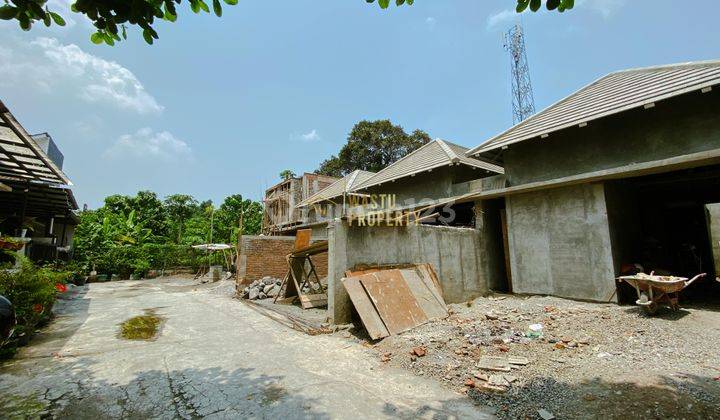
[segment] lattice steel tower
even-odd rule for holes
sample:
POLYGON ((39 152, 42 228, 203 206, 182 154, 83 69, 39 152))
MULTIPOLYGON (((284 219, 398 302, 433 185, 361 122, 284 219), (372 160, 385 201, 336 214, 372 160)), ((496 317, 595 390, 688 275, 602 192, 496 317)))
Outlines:
POLYGON ((504 47, 511 55, 511 78, 512 92, 513 124, 519 123, 535 113, 535 106, 526 53, 525 42, 522 26, 517 24, 504 35, 504 47))

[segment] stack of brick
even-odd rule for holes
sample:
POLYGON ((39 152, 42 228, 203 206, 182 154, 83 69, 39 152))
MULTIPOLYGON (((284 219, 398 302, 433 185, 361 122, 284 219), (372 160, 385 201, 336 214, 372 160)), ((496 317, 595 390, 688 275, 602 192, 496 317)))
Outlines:
MULTIPOLYGON (((268 277, 283 279, 288 270, 286 256, 292 252, 295 240, 295 236, 242 236, 238 261, 238 286, 250 285, 253 281, 268 277)), ((322 278, 327 276, 327 252, 312 257, 318 276, 322 278)))

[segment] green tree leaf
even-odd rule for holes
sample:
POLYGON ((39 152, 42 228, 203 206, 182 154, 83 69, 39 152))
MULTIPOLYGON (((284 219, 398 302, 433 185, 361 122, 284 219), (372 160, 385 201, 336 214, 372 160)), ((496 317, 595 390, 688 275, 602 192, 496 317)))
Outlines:
POLYGON ((0 19, 5 20, 10 20, 15 18, 17 14, 18 9, 16 7, 9 5, 5 5, 1 7, 0 8, 0 19))
POLYGON ((143 37, 146 42, 147 43, 152 45, 154 41, 153 37, 149 29, 148 30, 147 28, 143 30, 143 37))
POLYGON ((517 3, 516 11, 517 13, 521 13, 526 10, 530 3, 530 0, 518 0, 518 5, 517 3))
POLYGON ((50 15, 52 19, 55 23, 56 24, 60 26, 65 26, 66 24, 65 20, 58 14, 53 12, 49 12, 50 15))
POLYGON ((104 42, 104 38, 102 33, 98 32, 96 32, 92 34, 90 38, 92 43, 96 44, 100 44, 104 42))
POLYGON ((547 0, 546 4, 546 8, 549 10, 554 10, 558 8, 560 6, 561 0, 547 0))
POLYGON ((214 12, 217 17, 221 17, 222 15, 222 8, 219 0, 213 0, 213 8, 214 12))

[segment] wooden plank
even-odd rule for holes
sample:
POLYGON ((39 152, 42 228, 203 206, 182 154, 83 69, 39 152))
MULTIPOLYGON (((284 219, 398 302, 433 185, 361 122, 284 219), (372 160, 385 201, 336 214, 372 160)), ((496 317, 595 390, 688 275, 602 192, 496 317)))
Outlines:
POLYGON ((0 192, 12 192, 12 187, 9 186, 0 182, 0 192))
POLYGON ((421 275, 421 277, 426 283, 438 300, 442 305, 445 310, 447 310, 446 304, 444 300, 443 295, 442 287, 433 268, 430 264, 425 263, 423 264, 419 264, 416 269, 421 275))
POLYGON ((301 229, 296 232, 294 247, 294 251, 300 250, 306 248, 310 245, 310 241, 312 234, 312 229, 301 229))
POLYGON ((313 308, 327 305, 327 294, 300 294, 300 300, 301 304, 304 309, 313 308))
POLYGON ((365 275, 359 277, 361 283, 364 287, 388 330, 392 334, 397 334, 427 322, 428 318, 413 295, 398 269, 382 271, 365 275))
POLYGON ((418 304, 425 314, 430 319, 445 318, 448 314, 447 310, 444 304, 433 292, 434 286, 431 280, 427 280, 428 284, 422 279, 417 271, 412 269, 400 270, 401 274, 418 304))
POLYGON ((373 339, 379 339, 389 336, 390 334, 383 322, 361 283, 358 277, 353 277, 349 278, 343 278, 341 281, 362 321, 369 335, 373 339))

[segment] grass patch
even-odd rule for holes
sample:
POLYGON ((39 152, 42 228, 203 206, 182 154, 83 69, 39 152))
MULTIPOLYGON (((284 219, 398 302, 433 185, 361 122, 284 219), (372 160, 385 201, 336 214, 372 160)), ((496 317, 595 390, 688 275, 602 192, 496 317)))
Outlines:
POLYGON ((132 340, 151 340, 156 337, 163 319, 155 314, 151 311, 146 311, 145 315, 133 317, 123 322, 121 326, 120 336, 125 339, 132 340))

